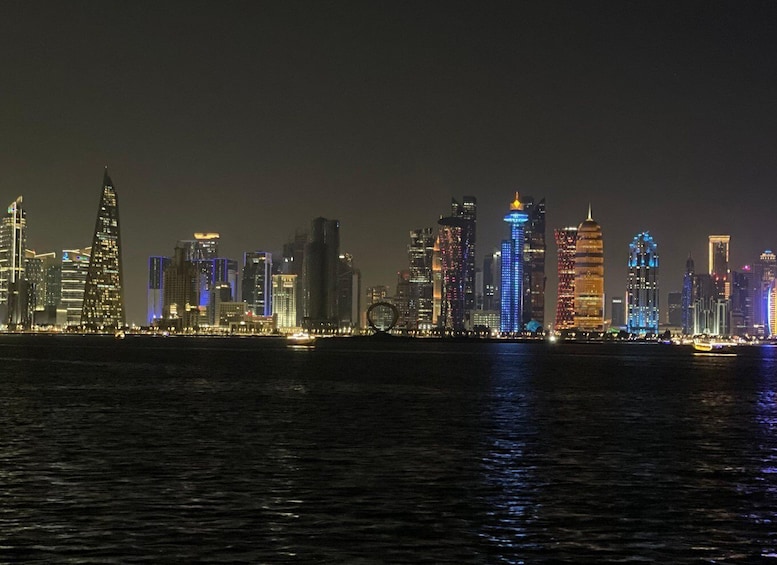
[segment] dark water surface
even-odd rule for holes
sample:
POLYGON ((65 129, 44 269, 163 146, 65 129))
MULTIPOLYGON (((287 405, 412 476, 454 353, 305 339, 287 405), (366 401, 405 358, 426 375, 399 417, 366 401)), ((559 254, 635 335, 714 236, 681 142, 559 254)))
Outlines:
POLYGON ((292 348, 277 340, 229 339, 36 337, 7 336, 0 339, 0 562, 452 563, 633 562, 777 562, 777 349, 748 347, 739 356, 697 355, 683 348, 643 345, 561 345, 325 340, 314 349, 292 348))

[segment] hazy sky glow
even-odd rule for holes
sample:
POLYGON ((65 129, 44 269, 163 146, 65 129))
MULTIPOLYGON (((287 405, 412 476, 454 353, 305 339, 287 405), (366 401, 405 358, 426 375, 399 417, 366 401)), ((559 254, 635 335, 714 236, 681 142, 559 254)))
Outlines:
POLYGON ((730 233, 733 267, 752 261, 762 249, 777 247, 777 2, 551 2, 525 3, 385 2, 283 2, 7 2, 0 4, 0 51, 4 73, 0 97, 0 203, 23 195, 28 213, 29 245, 39 252, 90 245, 104 165, 108 165, 120 199, 127 308, 130 321, 144 321, 147 256, 172 253, 175 242, 197 231, 221 232, 223 255, 239 258, 246 249, 279 252, 286 237, 318 215, 341 219, 341 243, 362 270, 364 286, 395 283, 396 271, 405 267, 409 229, 433 226, 452 196, 478 196, 478 261, 507 234, 502 219, 515 190, 547 199, 549 302, 545 320, 552 321, 556 278, 552 228, 582 222, 590 200, 604 234, 607 294, 624 292, 628 244, 638 231, 649 230, 660 246, 662 295, 677 289, 689 250, 706 270, 706 235, 730 233))

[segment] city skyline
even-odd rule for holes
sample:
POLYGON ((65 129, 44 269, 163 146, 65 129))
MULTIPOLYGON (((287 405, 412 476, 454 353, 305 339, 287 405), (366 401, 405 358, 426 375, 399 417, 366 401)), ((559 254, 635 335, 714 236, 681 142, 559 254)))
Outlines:
MULTIPOLYGON (((283 6, 236 4, 227 9, 207 4, 151 6, 73 4, 5 5, 0 29, 10 79, 0 96, 0 114, 6 127, 0 146, 0 193, 9 203, 22 194, 28 216, 28 247, 40 252, 87 248, 92 237, 94 193, 100 168, 107 164, 121 192, 125 300, 128 321, 142 323, 145 313, 148 256, 171 256, 175 242, 199 231, 220 232, 224 256, 237 258, 256 248, 278 254, 290 236, 317 216, 338 218, 342 225, 341 249, 349 251, 363 274, 363 287, 395 283, 397 269, 405 268, 407 231, 433 226, 452 195, 471 194, 478 198, 478 265, 505 237, 500 220, 505 196, 517 191, 546 199, 548 229, 577 224, 590 201, 604 232, 606 296, 624 294, 626 244, 636 232, 649 231, 661 245, 661 304, 669 292, 679 291, 689 251, 703 272, 709 234, 731 234, 731 269, 754 262, 764 250, 777 248, 768 199, 777 180, 773 94, 777 76, 777 39, 771 31, 777 8, 770 3, 678 3, 487 5, 440 3, 377 5, 344 2, 330 5, 288 3, 283 6)), ((548 245, 545 325, 551 322, 556 290, 554 245, 548 245)))

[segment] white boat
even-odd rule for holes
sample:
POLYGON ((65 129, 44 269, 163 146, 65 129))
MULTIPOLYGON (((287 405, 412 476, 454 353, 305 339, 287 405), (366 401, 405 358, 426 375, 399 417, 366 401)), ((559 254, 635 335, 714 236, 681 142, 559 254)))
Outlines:
POLYGON ((313 345, 316 339, 316 337, 305 332, 297 332, 286 337, 289 344, 294 345, 313 345))

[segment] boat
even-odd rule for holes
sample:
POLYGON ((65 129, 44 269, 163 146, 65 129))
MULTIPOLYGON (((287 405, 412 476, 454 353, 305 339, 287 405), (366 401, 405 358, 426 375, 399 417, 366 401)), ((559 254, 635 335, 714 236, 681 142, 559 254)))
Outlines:
POLYGON ((290 345, 312 345, 315 343, 316 337, 305 332, 297 332, 287 336, 287 340, 290 345))
POLYGON ((693 340, 692 345, 695 351, 707 353, 724 353, 735 354, 734 348, 737 344, 735 342, 727 340, 719 340, 711 338, 698 338, 693 340))

